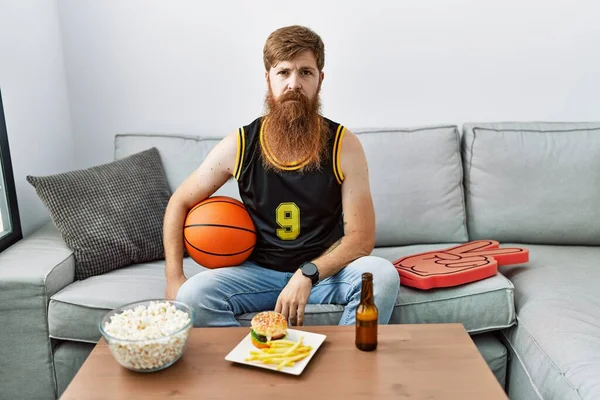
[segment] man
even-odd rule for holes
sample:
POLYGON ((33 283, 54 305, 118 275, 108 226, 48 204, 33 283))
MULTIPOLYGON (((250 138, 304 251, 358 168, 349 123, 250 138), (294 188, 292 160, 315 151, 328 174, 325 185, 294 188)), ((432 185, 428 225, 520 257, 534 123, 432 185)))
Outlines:
POLYGON ((169 201, 164 222, 164 243, 166 260, 167 296, 187 303, 196 310, 195 326, 240 326, 234 315, 267 310, 281 312, 292 324, 303 325, 306 304, 341 304, 346 306, 339 324, 354 325, 356 308, 360 300, 361 276, 364 271, 374 274, 374 299, 379 311, 379 323, 388 324, 398 294, 399 276, 392 264, 385 259, 370 256, 375 240, 375 220, 366 159, 358 138, 346 128, 320 115, 319 93, 324 77, 324 47, 321 38, 307 27, 291 26, 274 31, 267 39, 263 53, 268 91, 266 98, 267 114, 224 138, 209 154, 197 170, 181 184, 169 201), (184 220, 189 209, 210 196, 232 177, 237 180, 241 197, 257 228, 257 244, 249 259, 240 266, 208 270, 186 280, 182 265, 184 220))

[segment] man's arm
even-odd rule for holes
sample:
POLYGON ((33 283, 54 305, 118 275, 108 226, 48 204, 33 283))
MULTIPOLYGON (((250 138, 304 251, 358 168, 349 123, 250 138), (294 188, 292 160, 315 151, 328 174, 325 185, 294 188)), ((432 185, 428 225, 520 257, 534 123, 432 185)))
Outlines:
MULTIPOLYGON (((341 166, 344 179, 342 186, 342 204, 344 216, 344 236, 327 250, 323 255, 313 260, 319 270, 320 279, 334 275, 349 263, 362 256, 369 255, 374 247, 375 237, 375 218, 370 189, 367 163, 361 144, 356 136, 347 130, 343 140, 341 150, 341 166)), ((278 297, 275 310, 288 317, 292 323, 303 324, 305 307, 311 292, 311 283, 297 270, 287 284, 278 297)))
POLYGON ((325 253, 312 262, 318 266, 320 280, 334 275, 351 262, 360 257, 369 255, 374 248, 375 240, 375 215, 370 188, 368 167, 363 148, 357 136, 351 132, 347 130, 344 136, 341 149, 341 166, 344 179, 342 186, 342 204, 344 216, 344 236, 330 247, 325 253))
POLYGON ((186 279, 183 272, 183 225, 188 211, 197 203, 209 197, 232 177, 236 161, 237 149, 237 132, 225 137, 214 147, 203 162, 176 190, 171 197, 167 206, 164 218, 163 239, 166 263, 165 271, 167 279, 167 297, 174 298, 176 291, 186 279))

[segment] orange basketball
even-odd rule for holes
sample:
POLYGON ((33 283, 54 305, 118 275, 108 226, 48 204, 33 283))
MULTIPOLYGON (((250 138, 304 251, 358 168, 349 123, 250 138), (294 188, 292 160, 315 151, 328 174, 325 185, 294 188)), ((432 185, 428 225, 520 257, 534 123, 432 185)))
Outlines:
POLYGON ((197 204, 188 212, 184 225, 184 245, 191 258, 199 264, 210 269, 233 266, 237 266, 247 259, 253 250, 256 243, 256 231, 252 220, 243 203, 236 199, 225 196, 213 196, 197 204))

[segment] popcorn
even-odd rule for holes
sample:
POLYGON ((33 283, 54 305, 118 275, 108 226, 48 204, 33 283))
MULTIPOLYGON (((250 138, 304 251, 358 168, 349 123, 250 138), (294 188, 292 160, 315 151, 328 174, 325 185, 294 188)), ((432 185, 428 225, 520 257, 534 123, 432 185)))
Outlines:
POLYGON ((133 308, 111 316, 110 321, 105 323, 103 327, 104 331, 112 337, 107 339, 110 350, 119 363, 130 369, 139 370, 152 370, 166 367, 176 361, 182 354, 191 327, 189 314, 176 308, 174 304, 166 302, 151 301, 148 306, 138 305, 133 308), (189 327, 175 335, 171 335, 187 326, 189 327))

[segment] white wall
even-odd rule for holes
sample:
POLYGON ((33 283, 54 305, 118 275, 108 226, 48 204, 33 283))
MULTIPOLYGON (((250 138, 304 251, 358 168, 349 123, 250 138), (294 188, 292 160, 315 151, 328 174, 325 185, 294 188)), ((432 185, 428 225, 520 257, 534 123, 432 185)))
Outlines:
POLYGON ((377 1, 335 1, 306 0, 301 2, 261 1, 223 1, 219 2, 130 0, 126 1, 97 1, 59 0, 59 4, 78 164, 87 165, 111 160, 114 133, 129 131, 147 131, 222 136, 255 118, 261 110, 265 87, 263 77, 262 48, 268 33, 281 26, 296 23, 312 27, 323 37, 326 47, 326 79, 323 90, 324 114, 352 127, 509 120, 600 120, 600 3, 591 1, 449 0, 377 1))
POLYGON ((22 227, 25 236, 48 220, 47 211, 32 187, 25 179, 26 175, 44 175, 67 170, 75 166, 68 97, 56 1, 40 0, 0 0, 0 85, 2 95, 22 227))
POLYGON ((600 120, 600 23, 600 4, 591 0, 506 1, 448 0, 372 1, 323 2, 315 0, 292 3, 273 0, 205 2, 178 0, 79 1, 75 0, 0 0, 0 77, 23 227, 26 234, 46 220, 47 212, 24 177, 29 174, 49 174, 111 161, 114 134, 120 132, 162 132, 222 136, 260 114, 265 90, 261 51, 267 35, 278 27, 295 23, 310 26, 322 36, 326 45, 326 79, 323 89, 324 114, 350 127, 382 126, 512 120, 600 120))

